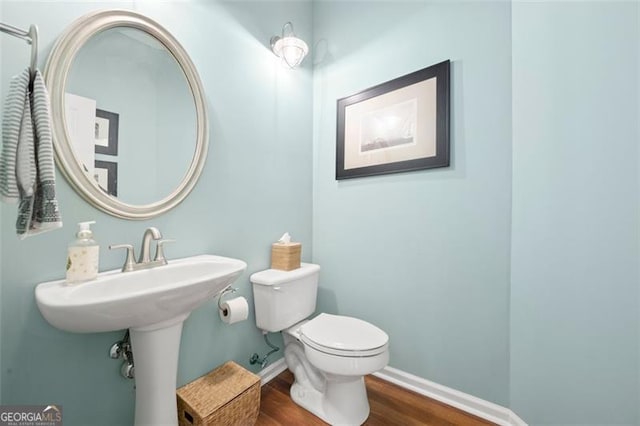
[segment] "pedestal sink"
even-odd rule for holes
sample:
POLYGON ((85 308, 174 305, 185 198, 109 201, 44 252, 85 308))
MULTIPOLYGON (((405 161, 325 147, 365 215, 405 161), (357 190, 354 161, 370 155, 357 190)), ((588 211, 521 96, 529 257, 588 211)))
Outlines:
POLYGON ((123 273, 118 270, 100 273, 96 280, 75 285, 67 285, 64 280, 41 283, 36 288, 35 293, 37 304, 44 318, 55 327, 68 332, 83 333, 103 332, 129 329, 135 360, 136 399, 135 426, 155 426, 166 425, 177 426, 176 398, 175 394, 179 347, 183 322, 193 310, 218 294, 232 283, 246 268, 246 263, 236 259, 210 255, 201 255, 175 260, 169 260, 169 264, 150 269, 123 273))

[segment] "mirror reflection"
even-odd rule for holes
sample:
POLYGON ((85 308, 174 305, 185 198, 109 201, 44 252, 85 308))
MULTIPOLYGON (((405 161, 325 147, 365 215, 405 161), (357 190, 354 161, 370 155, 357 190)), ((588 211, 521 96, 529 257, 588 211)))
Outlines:
POLYGON ((168 196, 180 185, 194 157, 197 134, 197 114, 191 89, 182 69, 171 53, 156 38, 141 30, 129 27, 114 27, 95 34, 80 48, 69 69, 64 98, 65 123, 75 158, 85 173, 105 193, 125 203, 134 204, 150 204, 168 196))

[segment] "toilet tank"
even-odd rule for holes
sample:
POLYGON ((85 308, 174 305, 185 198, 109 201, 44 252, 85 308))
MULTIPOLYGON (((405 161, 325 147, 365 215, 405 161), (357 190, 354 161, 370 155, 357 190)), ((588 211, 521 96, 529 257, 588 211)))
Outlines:
POLYGON ((253 284, 254 300, 257 327, 262 330, 273 332, 279 332, 301 321, 309 316, 315 311, 320 266, 313 264, 302 263, 300 268, 289 271, 284 271, 272 269, 257 272, 251 275, 250 279, 253 284))

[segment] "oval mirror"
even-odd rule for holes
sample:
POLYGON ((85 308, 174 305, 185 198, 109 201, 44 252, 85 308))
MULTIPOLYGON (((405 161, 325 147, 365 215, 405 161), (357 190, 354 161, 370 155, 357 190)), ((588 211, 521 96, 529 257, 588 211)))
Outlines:
POLYGON ((204 166, 208 144, 208 122, 203 87, 195 67, 186 52, 174 37, 157 23, 139 13, 123 10, 109 10, 90 13, 73 22, 57 41, 48 59, 45 69, 45 80, 50 93, 56 160, 63 174, 77 192, 92 205, 114 216, 131 219, 145 219, 163 213, 179 204, 194 187, 204 166))

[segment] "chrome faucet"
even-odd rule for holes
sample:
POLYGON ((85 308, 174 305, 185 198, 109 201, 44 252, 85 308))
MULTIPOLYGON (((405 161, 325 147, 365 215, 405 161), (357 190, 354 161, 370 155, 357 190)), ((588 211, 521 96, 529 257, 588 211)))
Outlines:
POLYGON ((141 247, 141 253, 136 263, 134 248, 132 244, 126 244, 110 245, 108 249, 114 249, 125 248, 127 251, 125 262, 122 268, 122 272, 126 272, 151 268, 164 265, 168 263, 164 255, 164 243, 171 242, 175 240, 166 239, 162 239, 162 234, 156 227, 149 227, 144 231, 141 247), (150 257, 150 248, 151 240, 157 240, 155 256, 152 261, 150 257))

